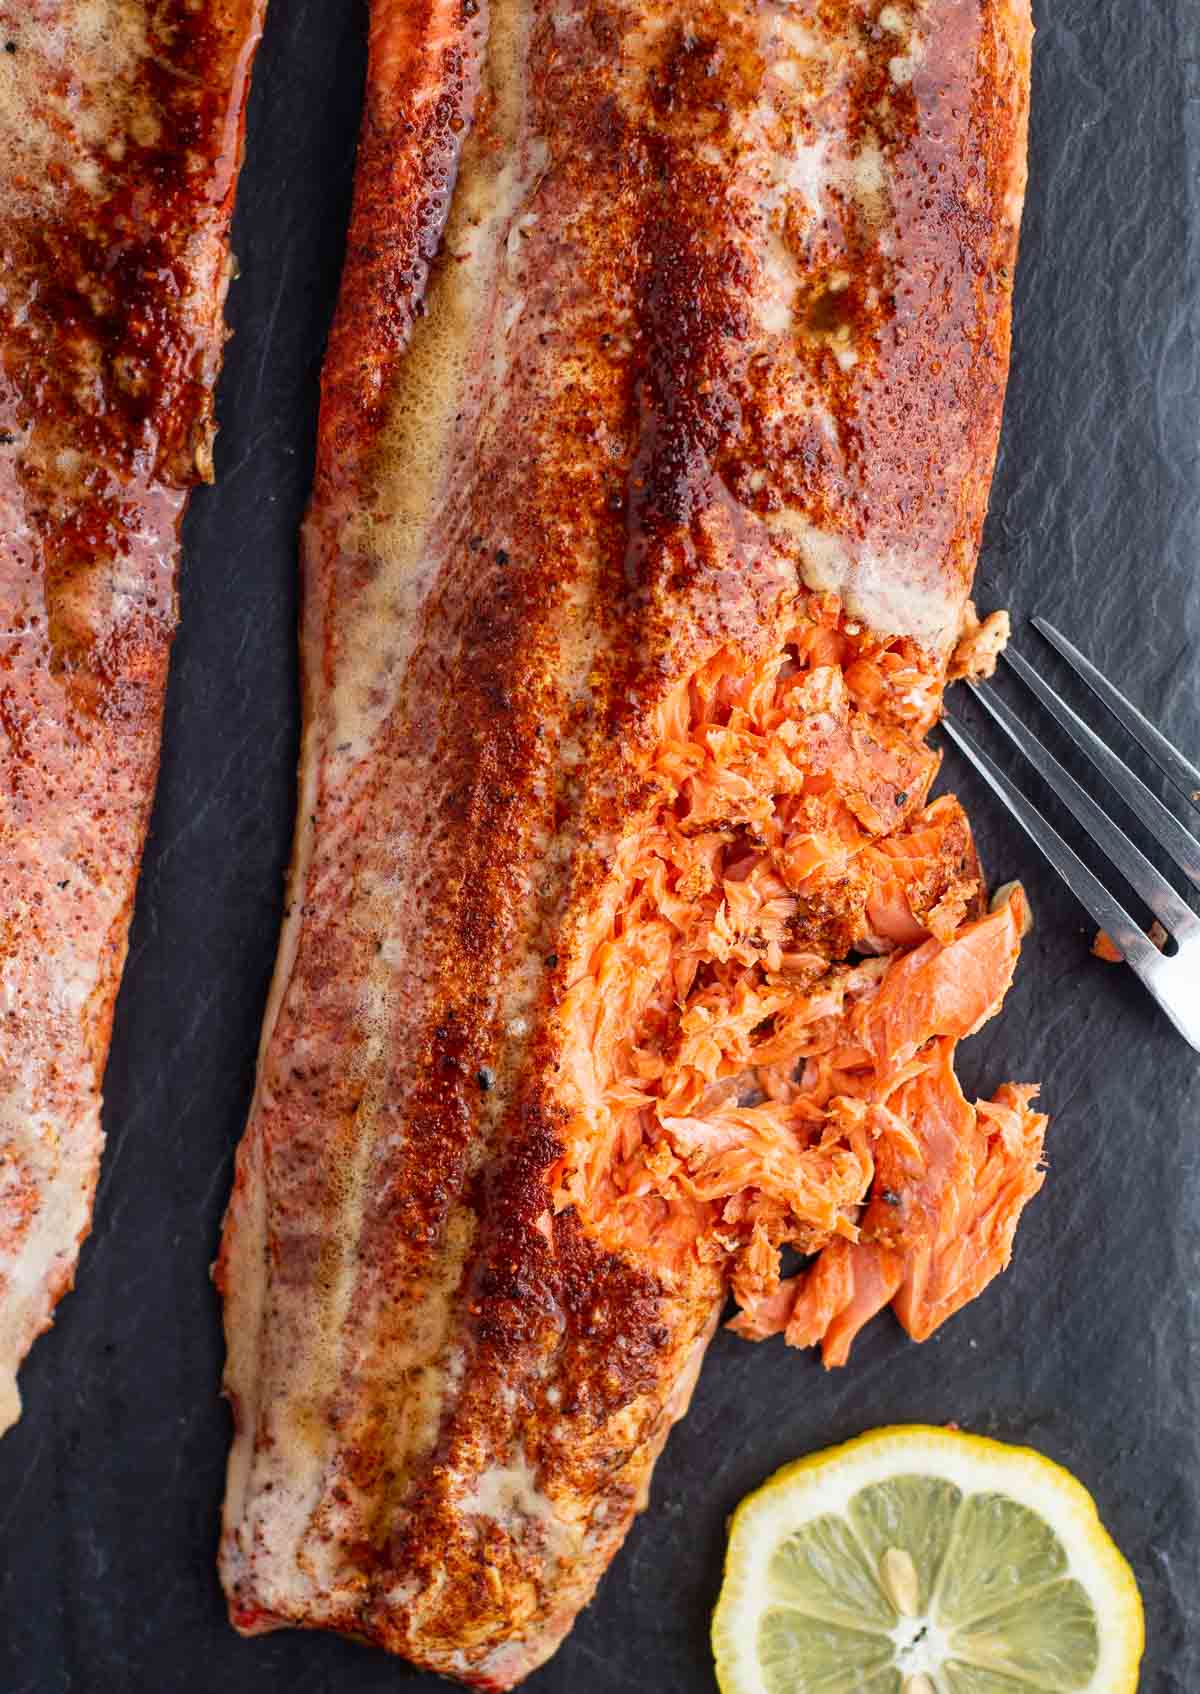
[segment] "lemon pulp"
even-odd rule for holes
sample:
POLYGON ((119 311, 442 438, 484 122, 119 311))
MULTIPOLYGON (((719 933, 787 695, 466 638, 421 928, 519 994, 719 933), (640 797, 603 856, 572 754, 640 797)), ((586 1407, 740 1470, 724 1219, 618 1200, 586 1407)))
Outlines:
POLYGON ((1102 1527, 1089 1495, 1068 1473, 1036 1453, 956 1432, 912 1426, 885 1430, 786 1467, 740 1506, 732 1525, 725 1580, 712 1627, 717 1673, 724 1694, 1133 1694, 1143 1642, 1142 1608, 1132 1573, 1102 1527))

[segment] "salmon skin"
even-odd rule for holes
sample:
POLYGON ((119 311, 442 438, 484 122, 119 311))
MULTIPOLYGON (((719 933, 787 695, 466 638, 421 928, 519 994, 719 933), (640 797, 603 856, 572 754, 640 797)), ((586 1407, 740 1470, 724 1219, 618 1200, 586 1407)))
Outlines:
POLYGON ((953 1045, 999 1007, 1028 916, 1017 888, 989 912, 966 821, 953 799, 928 800, 937 761, 925 744, 951 663, 979 671, 1000 632, 966 614, 1008 371, 1011 283, 1023 190, 1031 24, 1023 0, 811 0, 628 6, 609 0, 375 0, 357 184, 341 298, 325 363, 316 484, 303 542, 303 736, 289 904, 220 1257, 234 1426, 219 1564, 234 1625, 248 1634, 292 1624, 338 1630, 481 1688, 508 1689, 553 1652, 626 1534, 731 1288, 747 1334, 784 1333, 840 1362, 857 1328, 890 1301, 913 1334, 924 1334, 1001 1268, 1021 1206, 1038 1185, 1042 1124, 1024 1088, 972 1106, 953 1080, 953 1045), (779 1277, 786 1244, 808 1255, 798 1279, 779 1277))
POLYGON ((243 103, 264 0, 0 0, 0 538, 0 940, 4 1017, 0 1049, 0 1431, 20 1415, 15 1371, 73 1279, 80 1242, 88 1230, 102 1144, 101 1084, 157 766, 168 653, 175 625, 179 527, 190 487, 212 477, 212 396, 225 335, 221 309, 229 278, 227 232, 241 147, 243 103))

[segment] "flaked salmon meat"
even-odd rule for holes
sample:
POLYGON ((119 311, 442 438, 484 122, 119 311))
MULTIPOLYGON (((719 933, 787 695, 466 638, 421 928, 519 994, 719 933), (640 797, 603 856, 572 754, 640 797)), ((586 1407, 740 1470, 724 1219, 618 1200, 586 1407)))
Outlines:
POLYGON ((1018 887, 989 915, 966 816, 950 795, 925 803, 937 762, 920 738, 924 677, 918 652, 845 629, 836 597, 806 597, 778 654, 755 666, 724 648, 663 706, 643 780, 656 799, 648 826, 625 835, 615 856, 611 892, 586 943, 587 964, 555 1008, 562 1039, 561 1089, 570 1117, 554 1205, 572 1208, 607 1247, 663 1259, 693 1254, 723 1269, 743 1310, 733 1327, 753 1340, 782 1330, 793 1345, 821 1345, 827 1364, 843 1364, 854 1332, 889 1301, 914 1339, 922 1339, 1006 1264, 1019 1208, 1039 1186, 1043 1120, 1020 1094, 1015 1129, 994 1102, 974 1110, 961 1097, 952 1070, 953 1045, 997 1011, 1012 978, 1027 913, 1018 887), (1003 1219, 985 1232, 971 1226, 971 1200, 989 1156, 1008 1166, 1003 1219), (822 1259, 783 1286, 778 1265, 784 1245, 822 1259), (955 1272, 930 1277, 926 1256, 955 1241, 955 1272))
POLYGON ((780 1336, 842 1364, 859 1329, 886 1306, 921 1340, 1006 1264, 1021 1209, 1040 1184, 1043 1123, 1026 1085, 968 1102, 954 1077, 955 1046, 1001 1007, 1030 915, 1017 886, 989 901, 966 817, 953 796, 931 797, 939 759, 926 743, 949 675, 986 675, 1006 629, 968 606, 1008 367, 1012 278, 1023 189, 1031 25, 1024 0, 754 0, 754 4, 373 0, 367 94, 346 265, 324 372, 316 481, 303 541, 303 747, 287 915, 219 1262, 234 1425, 219 1563, 234 1625, 248 1634, 290 1625, 335 1629, 482 1688, 507 1689, 552 1653, 622 1542, 730 1294, 746 1337, 780 1336))
POLYGON ((102 1148, 101 1087, 157 771, 169 651, 176 625, 180 525, 191 488, 213 478, 213 396, 226 334, 222 308, 232 270, 227 237, 241 152, 245 97, 266 0, 0 0, 0 884, 0 1432, 20 1415, 16 1370, 73 1280, 81 1242, 89 1228, 102 1148))

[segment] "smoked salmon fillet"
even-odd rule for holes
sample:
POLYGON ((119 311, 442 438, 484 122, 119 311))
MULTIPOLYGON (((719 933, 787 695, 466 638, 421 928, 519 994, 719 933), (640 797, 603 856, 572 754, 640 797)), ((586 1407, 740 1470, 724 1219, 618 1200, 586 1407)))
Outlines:
POLYGON ((212 477, 212 397, 225 337, 222 310, 230 269, 226 238, 241 147, 243 103, 264 0, 0 0, 0 749, 0 963, 3 1015, 0 1037, 0 1431, 20 1415, 16 1369, 73 1280, 80 1242, 88 1230, 101 1150, 101 1084, 157 768, 167 660, 175 623, 179 528, 190 487, 212 477))
POLYGON ((303 730, 297 826, 283 938, 219 1261, 234 1425, 220 1559, 233 1624, 248 1634, 292 1624, 338 1630, 481 1688, 508 1689, 553 1652, 624 1537, 731 1290, 747 1335, 781 1333, 840 1363, 859 1327, 888 1303, 923 1336, 1002 1268, 1022 1204, 1039 1187, 1042 1128, 1027 1086, 972 1106, 954 1080, 953 1047, 1000 1006, 1029 916, 1018 887, 989 907, 965 816, 953 798, 929 799, 938 760, 925 744, 950 670, 985 671, 1004 630, 966 609, 1002 413, 1025 150, 1031 26, 1024 0, 680 0, 671 6, 606 0, 375 0, 357 184, 341 298, 326 359, 316 483, 303 541, 303 730), (780 1278, 785 1245, 805 1255, 796 1277, 780 1278))

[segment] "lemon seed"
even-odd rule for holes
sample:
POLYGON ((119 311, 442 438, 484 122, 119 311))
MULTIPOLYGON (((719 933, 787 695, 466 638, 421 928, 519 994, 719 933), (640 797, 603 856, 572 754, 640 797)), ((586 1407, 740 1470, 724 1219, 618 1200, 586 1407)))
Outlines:
POLYGON ((901 1694, 936 1694, 936 1690, 930 1678, 923 1673, 917 1673, 906 1678, 902 1685, 901 1694))
MULTIPOLYGON (((909 1551, 893 1547, 886 1550, 880 1562, 880 1579, 885 1592, 897 1611, 903 1616, 915 1616, 919 1609, 919 1581, 915 1565, 909 1551)), ((918 1688, 914 1694, 923 1694, 918 1688)), ((906 1688, 903 1694, 911 1694, 906 1688)))

